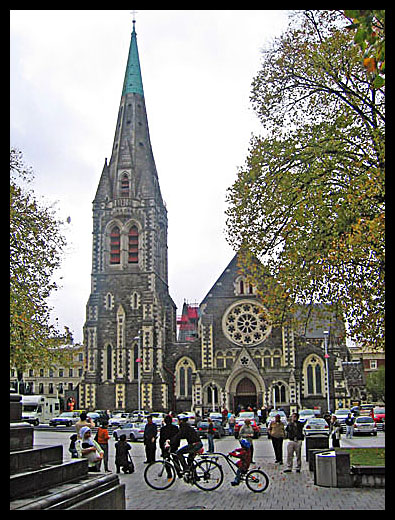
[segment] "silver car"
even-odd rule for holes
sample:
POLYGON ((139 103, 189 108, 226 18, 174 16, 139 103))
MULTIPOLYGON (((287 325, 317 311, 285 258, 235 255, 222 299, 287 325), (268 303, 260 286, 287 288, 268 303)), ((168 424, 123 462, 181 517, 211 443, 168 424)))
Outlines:
POLYGON ((372 417, 362 416, 355 418, 354 427, 354 435, 363 434, 368 434, 376 436, 377 434, 377 426, 375 422, 372 417))
POLYGON ((126 439, 132 441, 130 442, 135 442, 144 438, 144 430, 147 423, 145 422, 135 423, 137 422, 131 423, 130 422, 124 424, 119 428, 113 431, 113 436, 115 440, 119 440, 120 436, 125 433, 126 439))
POLYGON ((329 428, 328 424, 325 419, 321 418, 309 417, 306 421, 303 428, 303 432, 305 436, 315 435, 318 434, 325 435, 329 435, 329 428))

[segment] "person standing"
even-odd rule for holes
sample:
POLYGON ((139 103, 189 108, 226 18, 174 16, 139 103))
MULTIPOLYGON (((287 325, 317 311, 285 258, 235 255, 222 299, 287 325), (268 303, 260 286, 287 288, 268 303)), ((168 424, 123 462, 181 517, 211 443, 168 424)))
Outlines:
POLYGON ((207 434, 208 442, 208 450, 206 450, 210 453, 214 453, 214 424, 211 418, 209 418, 207 419, 208 423, 208 430, 207 434))
POLYGON ((249 418, 244 421, 244 425, 240 428, 239 435, 240 439, 245 439, 249 441, 251 445, 250 447, 251 455, 251 463, 254 463, 253 457, 254 453, 254 448, 253 443, 254 431, 249 418))
POLYGON ((157 426, 153 421, 152 416, 148 416, 146 425, 144 431, 144 440, 146 455, 146 459, 145 463, 150 463, 155 461, 156 448, 157 426))
POLYGON ((269 425, 268 429, 268 433, 270 436, 272 442, 273 448, 275 455, 275 463, 283 464, 283 441, 285 437, 285 429, 284 425, 281 421, 281 417, 278 413, 273 420, 269 425))
POLYGON ((353 414, 349 413, 345 421, 346 427, 346 438, 348 438, 352 439, 353 435, 354 426, 355 418, 351 415, 353 414))
POLYGON ((98 429, 97 433, 97 437, 96 439, 103 451, 103 456, 104 468, 105 472, 110 472, 108 465, 109 446, 108 445, 109 439, 110 437, 108 431, 108 420, 103 420, 101 425, 98 429))
POLYGON ((86 412, 84 411, 80 413, 80 418, 78 422, 76 422, 75 426, 78 439, 81 439, 80 432, 82 428, 83 427, 94 428, 95 426, 94 422, 88 417, 86 412))
POLYGON ((232 435, 234 434, 235 420, 236 422, 235 415, 232 413, 229 418, 228 424, 229 428, 229 434, 232 435))
POLYGON ((303 424, 298 420, 300 415, 296 412, 291 415, 291 420, 286 426, 285 430, 287 434, 288 441, 287 448, 287 467, 284 472, 292 472, 293 459, 294 453, 296 456, 296 472, 300 474, 301 468, 301 456, 302 442, 304 438, 303 431, 303 424))
POLYGON ((341 429, 341 425, 336 416, 332 414, 330 425, 330 436, 332 440, 332 446, 333 448, 337 447, 340 447, 341 429))
MULTIPOLYGON (((173 424, 171 415, 166 415, 164 419, 164 426, 161 427, 159 437, 159 446, 161 450, 163 458, 168 458, 168 450, 165 446, 166 441, 172 439, 178 433, 179 429, 175 424, 173 424)), ((174 450, 177 450, 179 446, 179 443, 173 446, 174 450)))

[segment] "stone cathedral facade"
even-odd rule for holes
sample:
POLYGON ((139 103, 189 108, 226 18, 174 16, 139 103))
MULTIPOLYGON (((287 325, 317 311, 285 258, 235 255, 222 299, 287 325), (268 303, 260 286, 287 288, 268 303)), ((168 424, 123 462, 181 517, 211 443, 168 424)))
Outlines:
MULTIPOLYGON (((211 409, 225 408, 232 410, 249 405, 257 407, 274 405, 287 411, 316 406, 326 411, 328 390, 325 368, 323 327, 299 334, 285 327, 272 328, 267 318, 267 310, 255 294, 255 290, 240 272, 236 254, 199 306, 199 318, 196 337, 189 341, 176 342, 176 307, 169 293, 167 256, 167 211, 162 199, 156 167, 151 146, 134 22, 110 161, 105 160, 93 205, 93 234, 91 292, 87 303, 84 336, 86 355, 85 373, 79 389, 80 408, 136 411, 140 400, 141 408, 149 411, 194 410, 202 414, 211 409)), ((359 397, 364 381, 359 363, 352 362, 344 340, 344 325, 338 322, 330 327, 329 343, 330 391, 331 408, 346 406, 359 397)))

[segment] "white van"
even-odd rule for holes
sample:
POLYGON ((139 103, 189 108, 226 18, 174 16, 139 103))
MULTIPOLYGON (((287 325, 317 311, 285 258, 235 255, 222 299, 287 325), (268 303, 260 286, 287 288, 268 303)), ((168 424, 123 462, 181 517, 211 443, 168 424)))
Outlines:
POLYGON ((50 418, 57 417, 60 413, 60 403, 59 398, 53 397, 49 397, 42 395, 22 395, 22 420, 23 420, 36 426, 41 423, 49 423, 50 418))

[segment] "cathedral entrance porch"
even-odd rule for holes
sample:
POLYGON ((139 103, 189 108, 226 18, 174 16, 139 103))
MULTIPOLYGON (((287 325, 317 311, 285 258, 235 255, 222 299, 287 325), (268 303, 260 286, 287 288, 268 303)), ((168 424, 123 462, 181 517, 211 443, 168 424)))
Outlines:
POLYGON ((236 394, 233 399, 233 410, 235 411, 244 409, 245 410, 249 407, 253 408, 257 406, 257 393, 255 385, 248 377, 244 377, 237 385, 236 390, 236 394))

